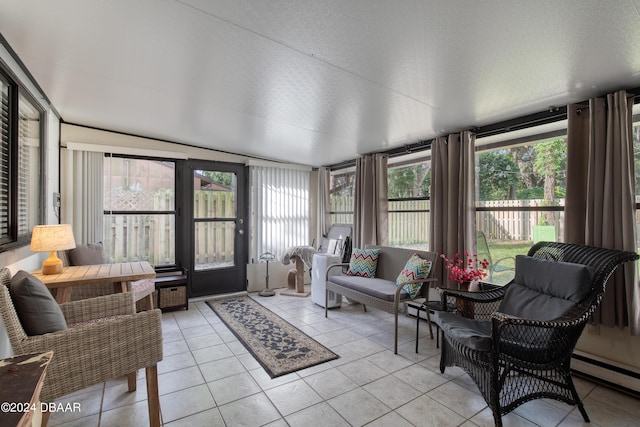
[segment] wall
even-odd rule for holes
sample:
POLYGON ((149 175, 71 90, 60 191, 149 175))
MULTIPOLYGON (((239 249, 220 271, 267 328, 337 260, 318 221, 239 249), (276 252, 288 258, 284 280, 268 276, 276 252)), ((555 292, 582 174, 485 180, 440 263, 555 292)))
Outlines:
MULTIPOLYGON (((45 110, 45 130, 43 150, 41 154, 45 156, 46 161, 45 166, 45 224, 58 223, 58 219, 52 205, 53 192, 59 192, 59 118, 54 109, 50 106, 45 97, 33 83, 12 56, 6 46, 0 44, 0 58, 17 77, 35 99, 45 110)), ((44 253, 32 253, 27 245, 13 250, 0 253, 0 268, 6 267, 10 269, 13 274, 19 270, 31 271, 40 268, 41 262, 49 255, 44 253)), ((0 358, 10 356, 12 353, 4 327, 0 319, 0 358)))

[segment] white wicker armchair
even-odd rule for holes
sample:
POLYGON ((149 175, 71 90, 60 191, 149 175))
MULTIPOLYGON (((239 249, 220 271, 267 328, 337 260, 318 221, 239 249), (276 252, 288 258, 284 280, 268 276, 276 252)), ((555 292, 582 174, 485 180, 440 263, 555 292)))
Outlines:
POLYGON ((128 375, 129 391, 135 391, 135 373, 137 369, 146 368, 149 416, 151 426, 160 426, 160 410, 158 390, 157 364, 162 358, 161 310, 153 310, 135 313, 131 293, 115 294, 61 304, 61 308, 68 324, 80 324, 65 330, 36 336, 29 336, 25 333, 10 296, 8 286, 12 275, 7 268, 0 270, 0 311, 15 355, 30 353, 53 351, 54 355, 48 369, 40 397, 43 402, 50 402, 60 397, 116 377, 128 375))

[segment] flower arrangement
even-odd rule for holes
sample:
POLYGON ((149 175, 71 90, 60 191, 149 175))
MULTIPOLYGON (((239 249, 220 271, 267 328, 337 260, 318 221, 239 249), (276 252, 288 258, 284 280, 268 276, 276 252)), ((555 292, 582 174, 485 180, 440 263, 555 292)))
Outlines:
POLYGON ((480 280, 487 276, 485 269, 488 267, 489 263, 486 259, 479 261, 477 254, 470 256, 468 251, 465 251, 466 262, 461 258, 457 252, 452 259, 445 258, 447 257, 443 254, 439 255, 445 261, 445 267, 448 271, 448 280, 454 280, 461 284, 465 282, 480 280))

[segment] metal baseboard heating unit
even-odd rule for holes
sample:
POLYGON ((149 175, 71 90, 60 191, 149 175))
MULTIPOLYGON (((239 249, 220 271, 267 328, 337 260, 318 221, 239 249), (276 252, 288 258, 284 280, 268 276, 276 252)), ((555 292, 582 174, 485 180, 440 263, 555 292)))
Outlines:
POLYGON ((625 393, 632 395, 637 398, 640 398, 640 369, 577 350, 575 350, 572 357, 571 367, 576 376, 582 376, 594 382, 611 387, 625 393))

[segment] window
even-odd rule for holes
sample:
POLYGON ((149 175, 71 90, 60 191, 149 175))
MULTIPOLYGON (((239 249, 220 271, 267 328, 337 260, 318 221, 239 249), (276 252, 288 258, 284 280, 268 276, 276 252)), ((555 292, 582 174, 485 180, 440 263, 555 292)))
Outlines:
POLYGON ((431 168, 430 159, 409 163, 398 163, 388 167, 388 191, 389 207, 388 228, 389 232, 388 241, 389 246, 396 246, 427 250, 428 246, 430 229, 429 196, 431 177, 431 168))
POLYGON ((330 181, 329 197, 330 207, 330 224, 353 224, 354 218, 354 204, 355 182, 355 168, 350 168, 331 172, 330 181))
POLYGON ((298 170, 274 167, 250 166, 250 185, 251 233, 250 238, 251 250, 250 257, 254 263, 264 252, 269 252, 279 257, 291 246, 310 245, 309 232, 310 217, 309 212, 309 180, 310 174, 308 170, 298 170))
POLYGON ((43 109, 17 83, 0 71, 0 95, 1 99, 0 122, 0 250, 5 250, 17 245, 23 245, 29 242, 32 228, 42 221, 42 181, 44 174, 41 152, 43 129, 43 109))
POLYGON ((104 243, 107 262, 147 261, 153 265, 175 265, 176 229, 175 185, 175 162, 171 161, 109 156, 104 158, 104 243))
POLYGON ((531 245, 539 241, 561 241, 564 234, 564 199, 566 184, 566 129, 549 135, 535 136, 510 140, 508 134, 503 134, 503 142, 488 144, 479 137, 476 152, 476 221, 479 243, 479 257, 488 259, 494 265, 500 263, 490 278, 491 283, 506 284, 513 276, 513 266, 515 254, 526 254, 531 245))

